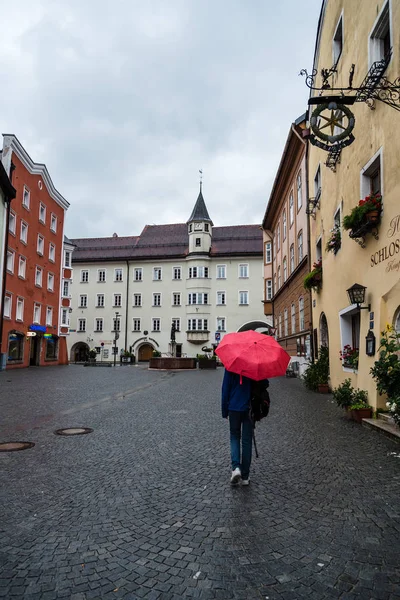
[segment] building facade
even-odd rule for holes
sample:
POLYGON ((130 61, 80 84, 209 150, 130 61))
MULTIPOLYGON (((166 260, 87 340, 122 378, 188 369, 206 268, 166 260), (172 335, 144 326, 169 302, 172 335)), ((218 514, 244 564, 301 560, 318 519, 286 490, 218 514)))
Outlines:
POLYGON ((55 188, 45 165, 33 162, 16 137, 12 135, 5 135, 3 141, 2 162, 7 174, 13 173, 13 184, 16 190, 16 197, 9 212, 5 288, 3 312, 3 326, 2 345, 6 354, 6 367, 46 366, 65 362, 66 352, 65 337, 60 338, 60 301, 64 219, 69 204, 55 188))
POLYGON ((8 231, 9 214, 12 199, 15 198, 16 192, 12 185, 10 180, 1 162, 0 163, 0 370, 4 370, 6 361, 6 355, 3 351, 2 346, 2 341, 3 319, 1 318, 5 292, 5 286, 6 270, 5 266, 7 261, 8 231))
POLYGON ((208 214, 201 191, 187 223, 146 226, 140 236, 87 239, 72 239, 76 247, 73 256, 74 273, 71 288, 72 304, 70 345, 70 361, 83 361, 91 348, 96 348, 99 360, 109 360, 123 351, 131 351, 139 362, 150 359, 154 350, 166 354, 174 352, 178 356, 195 357, 205 347, 211 348, 217 344, 226 332, 236 331, 242 328, 268 328, 262 309, 262 233, 259 225, 249 225, 229 227, 214 227, 208 214), (175 346, 171 345, 171 325, 175 325, 175 346))
MULTIPOLYGON (((321 261, 323 274, 321 286, 313 292, 313 320, 317 344, 329 346, 331 383, 334 388, 346 378, 350 378, 354 387, 367 390, 370 404, 382 408, 386 400, 378 394, 369 371, 377 357, 380 334, 388 324, 400 329, 400 190, 399 166, 400 146, 400 115, 393 107, 379 99, 378 87, 400 77, 400 3, 390 0, 362 3, 356 0, 326 0, 323 4, 318 28, 314 68, 318 72, 314 87, 323 88, 311 92, 311 100, 320 103, 327 96, 340 93, 331 89, 344 87, 347 116, 343 110, 335 109, 331 135, 346 129, 347 125, 353 125, 354 141, 336 156, 321 147, 310 145, 309 158, 309 175, 312 216, 310 233, 312 262, 321 261), (360 200, 380 195, 382 211, 378 218, 365 217, 361 226, 344 228, 360 200), (351 303, 347 292, 355 283, 366 289, 364 303, 351 303), (321 78, 321 69, 332 69, 324 83, 321 78), (376 349, 367 348, 367 337, 376 340, 376 349), (357 101, 350 105, 351 96, 357 101)), ((310 123, 321 124, 314 112, 317 106, 310 105, 310 123)))
POLYGON ((302 134, 306 124, 304 114, 291 126, 263 220, 264 252, 264 309, 266 315, 273 315, 276 338, 292 358, 292 362, 298 362, 301 371, 311 357, 311 334, 312 334, 310 293, 304 287, 304 279, 309 270, 308 251, 308 217, 307 212, 306 143, 302 134))

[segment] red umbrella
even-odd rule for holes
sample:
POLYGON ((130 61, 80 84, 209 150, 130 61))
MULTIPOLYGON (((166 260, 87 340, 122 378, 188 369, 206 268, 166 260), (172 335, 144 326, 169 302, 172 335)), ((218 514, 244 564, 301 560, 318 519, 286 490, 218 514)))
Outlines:
POLYGON ((290 358, 286 351, 280 346, 273 337, 250 330, 250 331, 226 334, 221 342, 218 346, 215 351, 227 370, 252 379, 257 381, 274 377, 285 375, 290 358))

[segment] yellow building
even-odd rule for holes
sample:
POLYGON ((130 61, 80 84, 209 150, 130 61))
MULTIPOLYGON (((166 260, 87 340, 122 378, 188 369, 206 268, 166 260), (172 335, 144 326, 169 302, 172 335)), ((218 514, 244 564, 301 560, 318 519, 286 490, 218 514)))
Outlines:
POLYGON ((384 403, 369 372, 378 355, 380 333, 389 323, 400 330, 400 102, 399 94, 400 60, 400 0, 325 0, 321 10, 314 61, 314 81, 308 80, 312 87, 309 110, 310 139, 308 161, 310 232, 311 264, 322 259, 322 286, 312 292, 314 339, 317 345, 329 345, 331 384, 334 388, 349 376, 354 386, 368 391, 370 405, 383 408, 384 403), (377 223, 373 217, 363 217, 363 226, 343 227, 343 220, 362 199, 372 195, 379 201, 378 193, 383 197, 377 223), (366 287, 363 304, 350 303, 347 291, 354 283, 366 287), (341 151, 337 145, 328 151, 322 147, 332 142, 338 134, 343 134, 341 151), (346 345, 359 352, 358 363, 356 354, 350 351, 346 362, 339 355, 346 345), (376 336, 376 349, 374 355, 367 355, 366 336, 371 340, 370 349, 376 336), (321 105, 321 98, 329 97, 325 106, 321 105), (347 103, 342 111, 343 94, 347 103))

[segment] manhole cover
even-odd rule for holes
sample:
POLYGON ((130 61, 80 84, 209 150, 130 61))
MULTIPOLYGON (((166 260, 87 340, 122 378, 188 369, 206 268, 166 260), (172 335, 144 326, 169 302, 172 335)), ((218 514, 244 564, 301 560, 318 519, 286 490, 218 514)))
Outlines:
POLYGON ((93 432, 93 429, 89 428, 67 428, 63 429, 60 429, 55 431, 54 433, 58 435, 70 436, 75 435, 80 435, 87 434, 93 432))
POLYGON ((34 447, 35 444, 31 442, 3 442, 5 443, 0 443, 0 452, 7 452, 18 451, 28 449, 34 447))

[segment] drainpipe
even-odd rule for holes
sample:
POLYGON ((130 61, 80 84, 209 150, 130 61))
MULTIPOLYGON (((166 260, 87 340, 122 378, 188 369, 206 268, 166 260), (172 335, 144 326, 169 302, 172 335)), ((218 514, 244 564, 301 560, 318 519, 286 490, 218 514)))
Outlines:
MULTIPOLYGON (((4 245, 3 268, 3 276, 1 286, 1 301, 0 308, 1 312, 0 317, 0 371, 3 370, 2 360, 3 350, 3 346, 2 342, 3 336, 4 320, 3 316, 5 297, 6 286, 7 266, 7 257, 9 234, 9 219, 11 203, 12 200, 15 196, 10 195, 5 197, 6 208, 5 215, 5 241, 4 245)), ((15 169, 15 164, 11 163, 10 176, 9 178, 12 185, 12 176, 15 169)), ((6 365, 4 363, 4 370, 6 365)))
POLYGON ((126 305, 125 326, 125 352, 127 349, 127 345, 128 325, 128 312, 129 292, 129 260, 126 261, 127 265, 127 277, 126 298, 126 305))

